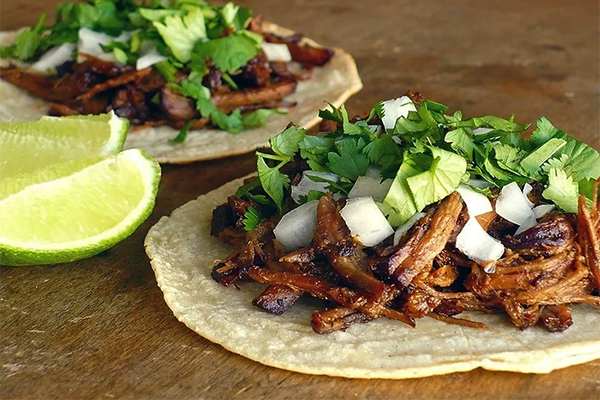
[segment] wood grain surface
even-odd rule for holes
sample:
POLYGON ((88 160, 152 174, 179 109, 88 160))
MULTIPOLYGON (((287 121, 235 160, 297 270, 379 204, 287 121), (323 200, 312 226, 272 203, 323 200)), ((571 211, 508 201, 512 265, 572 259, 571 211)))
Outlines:
MULTIPOLYGON (((234 158, 179 166, 165 165, 156 208, 149 220, 129 238, 101 256, 64 265, 14 268, 0 267, 0 399, 160 399, 261 399, 600 399, 600 360, 542 375, 521 374, 480 370, 412 380, 357 380, 305 375, 266 367, 229 352, 203 339, 177 321, 165 304, 143 249, 144 237, 151 225, 180 205, 236 177, 249 173, 254 167, 254 156, 250 154, 234 158)), ((599 1, 519 0, 392 1, 240 0, 276 23, 301 32, 326 45, 344 48, 355 56, 365 89, 347 102, 352 113, 364 113, 378 100, 396 97, 409 88, 470 115, 490 113, 507 117, 516 112, 518 121, 534 121, 542 114, 571 134, 600 150, 599 1)), ((34 23, 42 11, 52 11, 57 1, 1 0, 0 29, 7 30, 34 23)))

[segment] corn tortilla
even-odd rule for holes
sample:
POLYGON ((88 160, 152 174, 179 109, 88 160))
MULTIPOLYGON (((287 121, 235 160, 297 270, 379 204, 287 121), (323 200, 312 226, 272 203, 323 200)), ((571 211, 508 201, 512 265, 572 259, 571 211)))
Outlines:
MULTIPOLYGON (((142 148, 161 163, 186 163, 202 160, 221 158, 245 153, 267 145, 270 137, 284 129, 290 121, 307 129, 315 125, 319 120, 317 114, 318 110, 327 106, 322 99, 328 99, 332 104, 339 106, 363 87, 353 58, 342 49, 334 49, 334 55, 328 64, 323 67, 315 68, 309 80, 299 82, 295 92, 285 98, 289 101, 297 102, 296 106, 288 109, 286 114, 272 116, 264 126, 246 130, 238 134, 234 134, 214 129, 205 129, 189 132, 185 141, 181 143, 168 142, 177 135, 178 131, 169 126, 130 130, 123 148, 142 148)), ((12 100, 3 102, 0 106, 0 121, 35 120, 48 113, 49 103, 33 96, 13 85, 0 79, 0 98, 12 100)), ((268 31, 281 35, 290 35, 294 32, 265 21, 263 27, 268 31)), ((0 45, 11 44, 19 31, 0 32, 0 45)), ((303 39, 308 43, 319 45, 309 39, 303 39)), ((1 65, 7 65, 8 60, 0 60, 1 65)))
POLYGON ((223 203, 241 184, 243 178, 231 182, 182 206, 151 228, 145 240, 145 247, 166 302, 178 319, 197 333, 231 351, 266 365, 298 372, 355 378, 385 378, 394 379, 413 378, 483 368, 528 373, 543 373, 600 358, 600 311, 585 305, 571 306, 574 324, 564 332, 554 334, 536 326, 520 332, 505 315, 469 314, 469 318, 489 324, 487 331, 447 324, 430 318, 417 319, 417 327, 413 329, 397 321, 381 318, 365 324, 352 325, 347 331, 320 335, 313 332, 310 323, 311 312, 318 307, 317 303, 302 299, 282 316, 271 315, 251 305, 251 300, 266 287, 256 283, 241 283, 241 290, 221 286, 209 276, 215 261, 227 257, 233 248, 209 235, 211 215, 214 207, 223 203))

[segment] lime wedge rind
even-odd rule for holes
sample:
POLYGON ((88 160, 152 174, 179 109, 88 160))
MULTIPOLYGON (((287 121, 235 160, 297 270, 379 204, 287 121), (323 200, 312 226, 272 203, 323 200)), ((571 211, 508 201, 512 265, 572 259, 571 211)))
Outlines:
POLYGON ((117 244, 132 234, 150 215, 154 206, 159 184, 161 171, 158 163, 142 151, 137 149, 126 151, 115 156, 108 157, 74 174, 70 177, 59 177, 62 182, 50 181, 31 186, 9 196, 2 202, 11 201, 17 204, 19 197, 26 199, 32 195, 26 191, 44 190, 44 185, 56 184, 65 186, 70 178, 74 183, 72 190, 76 193, 78 189, 77 180, 91 168, 106 169, 109 164, 117 162, 131 164, 139 171, 141 184, 143 188, 141 199, 127 214, 123 219, 110 228, 87 237, 50 243, 40 242, 25 239, 15 240, 10 237, 11 233, 6 231, 0 234, 0 264, 7 265, 22 265, 53 264, 77 260, 93 256, 117 244))

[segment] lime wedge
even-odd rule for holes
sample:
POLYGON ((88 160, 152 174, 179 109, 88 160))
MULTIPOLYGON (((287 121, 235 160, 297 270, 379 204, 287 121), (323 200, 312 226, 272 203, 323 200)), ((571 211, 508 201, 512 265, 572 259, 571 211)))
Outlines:
POLYGON ((159 164, 140 150, 134 149, 111 156, 82 159, 54 165, 25 174, 0 180, 0 264, 17 265, 51 264, 75 260, 92 256, 114 245, 129 236, 150 214, 154 205, 161 173, 159 164))
POLYGON ((126 119, 122 119, 112 113, 93 116, 55 117, 44 116, 39 121, 15 122, 0 122, 0 180, 9 177, 33 171, 39 168, 54 164, 78 159, 115 154, 121 150, 126 136, 129 123, 126 119))

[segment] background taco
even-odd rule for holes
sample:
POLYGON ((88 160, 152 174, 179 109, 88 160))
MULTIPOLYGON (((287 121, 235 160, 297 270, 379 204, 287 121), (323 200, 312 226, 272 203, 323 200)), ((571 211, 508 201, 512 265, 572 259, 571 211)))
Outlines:
POLYGON ((118 29, 107 22, 91 24, 92 30, 79 19, 77 11, 67 11, 80 6, 95 10, 91 5, 67 3, 56 11, 63 21, 42 30, 44 18, 29 30, 0 33, 2 56, 0 94, 13 101, 4 103, 0 109, 0 120, 32 120, 49 112, 54 115, 93 114, 115 110, 118 115, 129 118, 133 125, 125 148, 143 148, 160 162, 181 163, 224 157, 244 153, 264 145, 271 133, 281 130, 290 119, 307 128, 317 123, 315 113, 327 93, 335 104, 340 104, 363 87, 351 55, 340 49, 328 50, 309 39, 271 23, 263 22, 260 16, 252 17, 249 10, 229 3, 221 8, 203 4, 188 9, 137 8, 139 24, 131 23, 130 11, 117 9, 116 16, 118 29), (197 32, 199 39, 181 37, 194 34, 195 30, 178 28, 180 24, 205 25, 204 31, 197 32), (78 35, 78 63, 69 61, 76 46, 64 38, 78 35), (41 51, 42 57, 25 67, 7 67, 10 62, 36 60, 41 51), (57 75, 47 79, 40 73, 55 70, 57 75), (195 45, 192 50, 181 45, 184 39, 195 45), (50 103, 28 95, 24 90, 47 99, 50 103), (232 55, 223 54, 223 49, 229 49, 232 55), (35 52, 27 46, 40 46, 35 52), (193 134, 185 135, 190 128, 193 134))

